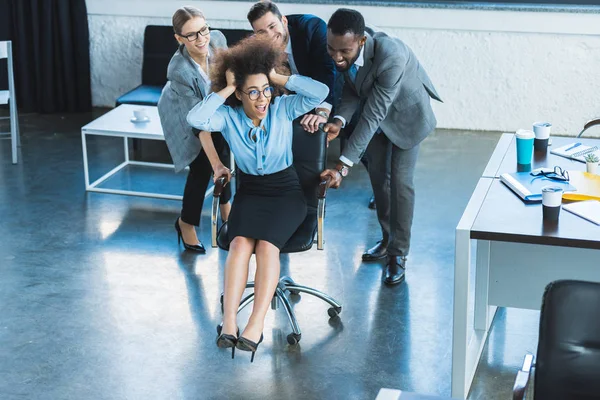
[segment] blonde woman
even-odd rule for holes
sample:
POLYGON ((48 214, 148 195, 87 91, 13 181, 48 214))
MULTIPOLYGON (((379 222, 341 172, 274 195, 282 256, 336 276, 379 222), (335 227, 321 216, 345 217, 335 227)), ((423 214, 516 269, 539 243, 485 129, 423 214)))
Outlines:
MULTIPOLYGON (((158 105, 158 109, 166 141, 177 172, 189 166, 189 171, 184 191, 181 216, 174 222, 179 241, 183 241, 184 249, 204 253, 205 249, 197 236, 195 227, 199 226, 204 197, 213 169, 220 175, 230 173, 221 160, 226 158, 227 146, 221 135, 212 135, 213 141, 203 148, 198 137, 199 132, 186 123, 186 117, 189 111, 210 93, 211 82, 209 78, 211 63, 218 49, 223 49, 227 47, 226 39, 221 32, 210 29, 202 12, 196 8, 188 6, 177 9, 172 19, 175 38, 180 45, 170 61, 167 72, 168 81, 161 95, 158 105)), ((221 197, 221 215, 224 220, 228 218, 230 207, 229 200, 231 196, 228 186, 221 197)))

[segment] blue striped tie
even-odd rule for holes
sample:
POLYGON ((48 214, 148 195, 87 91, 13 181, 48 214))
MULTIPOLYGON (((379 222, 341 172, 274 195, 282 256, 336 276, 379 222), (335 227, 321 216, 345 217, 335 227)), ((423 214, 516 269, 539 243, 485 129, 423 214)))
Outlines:
POLYGON ((356 64, 353 64, 348 71, 348 75, 353 84, 356 84, 356 80, 357 72, 358 68, 356 64))

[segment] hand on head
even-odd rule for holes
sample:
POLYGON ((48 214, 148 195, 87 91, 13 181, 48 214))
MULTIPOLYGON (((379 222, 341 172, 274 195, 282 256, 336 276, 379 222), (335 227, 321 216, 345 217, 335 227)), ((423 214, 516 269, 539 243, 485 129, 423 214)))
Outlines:
POLYGON ((234 87, 236 87, 235 75, 231 69, 227 69, 226 72, 226 80, 227 86, 234 87))

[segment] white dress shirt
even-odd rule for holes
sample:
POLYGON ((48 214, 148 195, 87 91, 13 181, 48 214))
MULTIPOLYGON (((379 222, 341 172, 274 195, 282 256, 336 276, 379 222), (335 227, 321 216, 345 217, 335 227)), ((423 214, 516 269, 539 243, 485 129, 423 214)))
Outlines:
MULTIPOLYGON (((364 49, 364 45, 361 49, 357 58, 353 65, 356 66, 357 74, 360 67, 364 66, 364 54, 363 56, 364 49)), ((354 163, 353 162, 342 155, 339 159, 341 161, 346 165, 352 167, 354 163)), ((342 123, 342 128, 346 127, 347 122, 344 117, 340 115, 336 115, 333 117, 339 119, 342 123)))

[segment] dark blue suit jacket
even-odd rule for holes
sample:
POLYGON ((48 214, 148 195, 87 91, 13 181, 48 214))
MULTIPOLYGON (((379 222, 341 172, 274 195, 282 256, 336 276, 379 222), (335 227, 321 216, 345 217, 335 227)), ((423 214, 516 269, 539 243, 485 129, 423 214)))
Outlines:
POLYGON ((323 20, 316 16, 308 14, 287 15, 288 25, 294 61, 300 74, 311 78, 326 84, 330 89, 329 94, 325 101, 333 106, 338 102, 333 100, 339 98, 340 94, 334 92, 334 88, 336 77, 336 70, 334 62, 327 52, 327 28, 326 24, 323 20))

